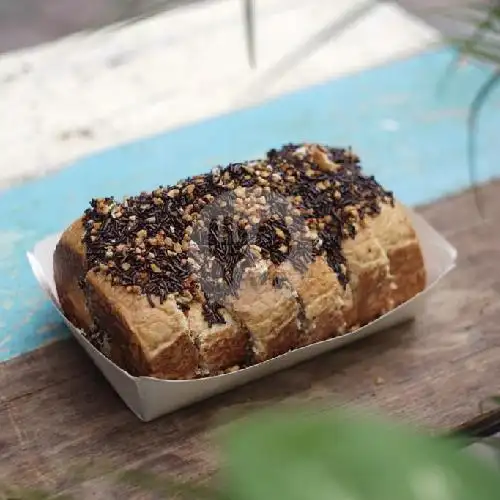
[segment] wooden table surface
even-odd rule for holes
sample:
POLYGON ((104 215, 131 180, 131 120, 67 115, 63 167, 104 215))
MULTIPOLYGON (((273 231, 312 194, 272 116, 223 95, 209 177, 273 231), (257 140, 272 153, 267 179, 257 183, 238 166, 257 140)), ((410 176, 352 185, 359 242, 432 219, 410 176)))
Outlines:
MULTIPOLYGON (((263 408, 278 402, 302 402, 330 406, 346 403, 378 410, 434 431, 448 431, 469 424, 480 416, 479 403, 491 394, 500 393, 500 236, 497 222, 487 216, 500 211, 500 182, 493 182, 482 188, 481 195, 486 207, 486 220, 480 218, 470 191, 420 208, 420 212, 459 249, 458 267, 430 295, 424 312, 415 322, 378 335, 334 353, 328 354, 294 368, 193 406, 148 424, 141 423, 123 404, 73 340, 59 342, 0 365, 0 484, 7 481, 26 486, 41 486, 57 489, 68 487, 68 475, 73 467, 94 464, 93 476, 106 464, 117 468, 141 466, 179 476, 204 476, 216 469, 214 431, 222 425, 224 412, 247 402, 263 408)), ((108 489, 98 482, 78 480, 80 492, 98 493, 97 498, 110 498, 108 489)))

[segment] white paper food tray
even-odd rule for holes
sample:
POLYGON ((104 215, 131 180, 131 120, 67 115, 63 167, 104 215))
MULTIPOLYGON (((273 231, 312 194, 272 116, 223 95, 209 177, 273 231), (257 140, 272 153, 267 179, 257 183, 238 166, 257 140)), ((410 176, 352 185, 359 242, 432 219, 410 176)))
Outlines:
POLYGON ((53 277, 53 253, 60 234, 52 235, 37 243, 32 251, 28 253, 28 258, 36 278, 63 317, 75 337, 89 355, 129 408, 143 421, 149 421, 187 405, 292 366, 321 354, 338 348, 376 332, 383 330, 413 318, 421 308, 425 296, 436 283, 454 268, 457 254, 455 249, 423 219, 414 212, 409 212, 421 243, 427 272, 427 285, 425 290, 409 301, 360 329, 345 335, 295 350, 268 361, 231 373, 202 379, 182 381, 162 380, 145 377, 133 377, 116 366, 89 343, 80 331, 66 319, 60 309, 53 277))

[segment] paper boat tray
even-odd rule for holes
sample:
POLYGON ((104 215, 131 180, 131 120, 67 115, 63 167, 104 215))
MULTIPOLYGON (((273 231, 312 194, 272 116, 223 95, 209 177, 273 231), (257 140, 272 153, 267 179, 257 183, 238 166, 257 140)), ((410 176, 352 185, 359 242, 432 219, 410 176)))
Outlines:
POLYGON ((421 308, 426 294, 448 273, 453 269, 456 261, 456 250, 422 218, 414 212, 409 212, 421 243, 427 272, 427 284, 425 290, 410 300, 365 326, 353 332, 292 351, 270 360, 235 372, 202 379, 182 381, 162 380, 145 377, 133 377, 115 365, 90 344, 81 332, 65 318, 60 308, 53 276, 53 252, 61 234, 52 235, 37 243, 28 256, 34 275, 64 319, 74 336, 129 408, 143 421, 149 421, 185 406, 305 361, 328 351, 332 351, 350 343, 408 320, 414 318, 421 308))

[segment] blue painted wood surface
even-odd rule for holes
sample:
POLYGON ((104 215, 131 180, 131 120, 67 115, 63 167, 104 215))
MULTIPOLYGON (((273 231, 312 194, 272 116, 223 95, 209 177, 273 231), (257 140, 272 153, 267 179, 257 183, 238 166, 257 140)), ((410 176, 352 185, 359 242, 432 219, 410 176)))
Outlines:
MULTIPOLYGON (((235 112, 84 158, 59 172, 0 193, 0 362, 33 349, 53 340, 66 337, 68 333, 31 275, 25 255, 35 242, 48 234, 60 231, 83 212, 92 197, 108 195, 121 196, 175 181, 182 177, 203 171, 216 164, 259 156, 267 149, 292 141, 318 141, 336 145, 352 145, 361 156, 366 170, 373 173, 405 202, 411 204, 426 202, 468 186, 470 181, 466 158, 466 117, 468 107, 476 91, 489 72, 489 68, 471 65, 461 67, 441 93, 438 86, 453 53, 442 50, 416 56, 410 59, 316 86, 285 96, 251 109, 235 112)), ((479 178, 486 180, 500 175, 500 92, 491 98, 481 118, 479 138, 479 178)))

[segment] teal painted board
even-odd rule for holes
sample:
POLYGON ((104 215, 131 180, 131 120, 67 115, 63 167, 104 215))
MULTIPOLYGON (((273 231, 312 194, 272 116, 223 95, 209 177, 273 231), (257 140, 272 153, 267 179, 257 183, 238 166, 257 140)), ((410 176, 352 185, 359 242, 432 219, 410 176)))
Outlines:
MULTIPOLYGON (((374 174, 405 202, 412 205, 429 201, 468 186, 470 181, 466 158, 466 113, 475 93, 489 73, 489 67, 463 65, 440 94, 438 86, 453 55, 451 51, 439 50, 305 89, 273 100, 253 108, 235 112, 89 156, 58 172, 0 193, 0 306, 0 362, 36 348, 49 341, 67 336, 67 332, 38 287, 27 264, 25 254, 35 242, 48 234, 62 230, 84 210, 92 197, 114 195, 118 197, 169 183, 219 164, 261 156, 266 150, 286 142, 317 141, 341 146, 352 145, 362 158, 366 170, 374 174)), ((486 180, 500 175, 499 146, 500 118, 500 92, 495 92, 481 117, 478 149, 480 180, 486 180)))

